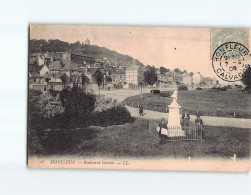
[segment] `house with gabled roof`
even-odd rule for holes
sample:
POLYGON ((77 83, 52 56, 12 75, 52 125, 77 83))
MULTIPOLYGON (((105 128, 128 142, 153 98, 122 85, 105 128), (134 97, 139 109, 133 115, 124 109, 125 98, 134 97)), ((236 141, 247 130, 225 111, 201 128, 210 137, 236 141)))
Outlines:
POLYGON ((41 68, 39 71, 40 75, 46 75, 44 74, 49 73, 49 69, 47 65, 43 65, 39 67, 41 68))
POLYGON ((61 72, 64 65, 62 61, 55 61, 51 63, 49 67, 50 74, 51 73, 55 73, 53 74, 60 73, 61 72))
POLYGON ((29 71, 29 89, 40 90, 43 92, 45 92, 49 89, 47 89, 47 84, 44 76, 42 76, 38 73, 34 71, 29 71))
POLYGON ((119 70, 115 72, 111 75, 112 81, 114 83, 122 83, 126 82, 126 71, 122 70, 119 70))
POLYGON ((87 84, 96 84, 97 83, 96 80, 96 76, 98 71, 102 71, 98 68, 89 68, 87 74, 86 75, 89 79, 89 83, 87 84))
POLYGON ((60 61, 56 61, 52 62, 49 68, 50 72, 53 73, 64 73, 68 75, 68 76, 72 75, 79 74, 81 71, 77 64, 76 63, 69 60, 62 60, 60 61))
POLYGON ((81 71, 76 63, 69 60, 64 60, 63 63, 64 65, 61 69, 61 71, 65 73, 69 73, 71 75, 75 75, 80 73, 81 71))
POLYGON ((62 76, 65 74, 59 73, 46 73, 44 76, 45 79, 47 83, 48 89, 48 90, 61 91, 62 91, 65 86, 65 85, 62 80, 62 76))

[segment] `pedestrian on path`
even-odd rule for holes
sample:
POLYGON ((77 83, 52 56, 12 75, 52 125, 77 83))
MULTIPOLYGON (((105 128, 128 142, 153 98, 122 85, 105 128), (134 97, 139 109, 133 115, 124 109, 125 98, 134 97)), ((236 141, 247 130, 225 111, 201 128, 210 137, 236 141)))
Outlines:
POLYGON ((159 134, 160 140, 160 144, 162 144, 166 141, 165 140, 166 135, 162 133, 164 132, 161 131, 164 131, 162 130, 167 128, 167 123, 165 123, 165 119, 163 118, 159 126, 160 128, 159 134))
POLYGON ((195 126, 196 132, 195 130, 196 134, 203 136, 203 123, 202 119, 201 119, 199 114, 197 114, 197 118, 195 120, 195 126))
POLYGON ((182 116, 182 124, 185 131, 188 132, 189 130, 189 124, 190 116, 187 111, 186 109, 182 116))
POLYGON ((189 126, 190 115, 188 113, 186 109, 183 115, 182 114, 183 126, 189 126))
POLYGON ((142 116, 143 116, 143 108, 141 104, 139 110, 139 115, 142 116))

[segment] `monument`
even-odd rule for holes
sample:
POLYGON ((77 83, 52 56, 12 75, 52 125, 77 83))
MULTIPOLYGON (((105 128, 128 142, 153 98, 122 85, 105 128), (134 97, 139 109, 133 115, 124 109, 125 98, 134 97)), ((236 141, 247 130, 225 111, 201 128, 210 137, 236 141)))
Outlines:
POLYGON ((176 89, 173 93, 173 95, 171 96, 173 99, 172 103, 168 106, 169 108, 168 122, 167 127, 167 136, 170 137, 185 136, 185 132, 182 129, 180 122, 180 116, 179 112, 181 107, 177 102, 177 91, 176 89))

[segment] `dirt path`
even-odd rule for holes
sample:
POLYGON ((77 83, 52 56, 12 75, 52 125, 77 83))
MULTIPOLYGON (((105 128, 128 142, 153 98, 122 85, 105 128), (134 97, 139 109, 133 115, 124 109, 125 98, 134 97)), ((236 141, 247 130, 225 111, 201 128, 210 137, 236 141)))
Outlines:
MULTIPOLYGON (((226 126, 240 128, 250 128, 251 126, 251 119, 230 118, 222 117, 203 116, 202 116, 201 117, 202 121, 203 120, 204 125, 215 126, 226 126)), ((144 110, 144 116, 141 118, 150 119, 155 119, 159 120, 163 118, 167 119, 168 117, 168 113, 164 113, 155 111, 148 110, 144 110)), ((126 107, 130 112, 133 117, 139 117, 139 113, 137 108, 126 106, 126 107)), ((190 115, 191 120, 189 121, 194 122, 196 117, 195 115, 190 115)))
MULTIPOLYGON (((222 117, 202 116, 201 117, 202 121, 203 119, 204 125, 217 126, 226 126, 240 128, 250 128, 251 126, 251 119, 232 118, 222 117)), ((129 90, 119 90, 105 91, 101 91, 101 94, 105 95, 106 97, 110 97, 117 100, 117 101, 122 102, 125 98, 136 95, 140 94, 140 90, 133 90, 127 89, 129 90)), ((144 114, 143 118, 148 119, 160 119, 164 118, 167 119, 168 117, 168 113, 164 113, 155 111, 148 110, 144 110, 144 114)), ((135 117, 139 117, 138 109, 132 107, 126 106, 126 108, 130 111, 132 116, 135 117)), ((192 122, 196 119, 195 115, 190 115, 191 119, 191 123, 192 122)), ((143 91, 144 94, 150 90, 145 89, 145 92, 143 91)))

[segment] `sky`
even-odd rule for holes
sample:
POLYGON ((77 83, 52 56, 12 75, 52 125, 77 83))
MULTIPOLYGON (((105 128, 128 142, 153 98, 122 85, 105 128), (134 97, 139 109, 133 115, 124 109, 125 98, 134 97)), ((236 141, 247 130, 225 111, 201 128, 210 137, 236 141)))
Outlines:
POLYGON ((213 70, 210 52, 210 32, 209 28, 182 28, 160 27, 126 26, 96 26, 74 25, 30 25, 30 39, 57 39, 71 43, 78 41, 83 42, 88 38, 92 45, 102 46, 122 54, 126 54, 141 61, 144 65, 154 65, 155 67, 159 67, 163 66, 172 70, 176 68, 190 72, 199 72, 204 76, 217 77, 213 70))

